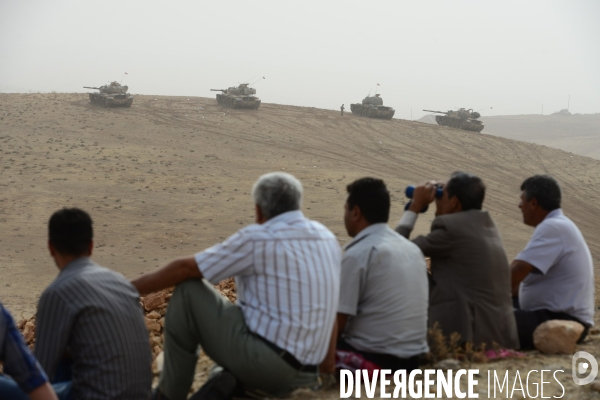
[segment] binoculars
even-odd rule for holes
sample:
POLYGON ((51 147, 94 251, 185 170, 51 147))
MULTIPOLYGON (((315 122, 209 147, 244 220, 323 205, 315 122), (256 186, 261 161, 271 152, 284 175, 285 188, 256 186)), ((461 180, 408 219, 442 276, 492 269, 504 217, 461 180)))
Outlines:
MULTIPOLYGON (((405 194, 407 198, 412 199, 414 194, 415 186, 412 185, 408 185, 405 190, 405 194)), ((435 198, 440 199, 443 195, 443 188, 437 185, 436 189, 435 198)), ((413 201, 409 201, 405 206, 404 211, 408 210, 413 201)), ((427 205, 419 212, 423 213, 427 211, 428 209, 428 205, 427 205)))

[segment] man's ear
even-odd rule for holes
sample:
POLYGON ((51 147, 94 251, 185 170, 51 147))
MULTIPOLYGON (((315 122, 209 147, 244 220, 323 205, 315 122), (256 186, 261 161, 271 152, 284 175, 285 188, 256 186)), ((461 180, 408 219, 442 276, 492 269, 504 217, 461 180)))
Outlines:
POLYGON ((458 212, 462 211, 462 205, 459 200, 457 196, 454 196, 449 199, 451 206, 451 210, 454 212, 458 212))
POLYGON ((354 207, 350 210, 350 214, 353 221, 359 221, 362 217, 362 212, 359 206, 358 205, 354 205, 354 207))
POLYGON ((48 240, 48 248, 51 256, 54 256, 56 253, 56 251, 50 240, 48 240))
POLYGON ((529 207, 535 210, 537 210, 539 208, 539 204, 537 198, 533 197, 527 202, 529 205, 529 207))

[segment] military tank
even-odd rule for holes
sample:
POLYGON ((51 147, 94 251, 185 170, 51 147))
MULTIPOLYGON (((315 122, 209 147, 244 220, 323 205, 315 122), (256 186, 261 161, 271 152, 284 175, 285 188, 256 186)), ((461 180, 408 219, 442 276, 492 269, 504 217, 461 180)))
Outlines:
POLYGON ((383 101, 379 94, 375 94, 375 96, 368 96, 363 99, 361 104, 355 103, 351 105, 351 112, 360 116, 374 118, 391 119, 396 111, 390 107, 383 106, 383 101))
POLYGON ((84 88, 97 90, 100 92, 94 93, 89 93, 89 99, 93 104, 106 107, 131 107, 133 100, 133 96, 128 93, 128 86, 123 86, 114 80, 112 83, 98 87, 84 87, 84 88))
POLYGON ((258 97, 254 96, 256 93, 256 89, 249 87, 249 83, 243 83, 236 87, 230 87, 227 89, 209 89, 212 91, 220 91, 221 93, 216 95, 216 99, 219 104, 226 107, 235 109, 242 108, 258 109, 262 101, 258 97))
POLYGON ((485 126, 477 119, 481 116, 479 112, 475 112, 471 109, 460 108, 458 111, 450 110, 447 112, 428 110, 423 110, 423 111, 442 114, 446 115, 436 115, 435 118, 438 125, 476 132, 481 132, 485 126))

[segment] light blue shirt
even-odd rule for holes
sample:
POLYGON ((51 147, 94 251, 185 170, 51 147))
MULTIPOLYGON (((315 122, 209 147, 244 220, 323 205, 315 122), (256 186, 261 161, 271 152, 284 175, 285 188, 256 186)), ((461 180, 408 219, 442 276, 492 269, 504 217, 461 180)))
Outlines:
POLYGON ((535 229, 531 239, 523 251, 517 255, 516 259, 526 262, 538 269, 528 275, 521 284, 519 294, 520 307, 524 310, 536 310, 545 309, 555 312, 562 312, 570 315, 589 325, 593 325, 594 307, 594 274, 592 258, 588 247, 580 231, 574 223, 564 215, 561 209, 556 209, 549 213, 546 217, 535 229))

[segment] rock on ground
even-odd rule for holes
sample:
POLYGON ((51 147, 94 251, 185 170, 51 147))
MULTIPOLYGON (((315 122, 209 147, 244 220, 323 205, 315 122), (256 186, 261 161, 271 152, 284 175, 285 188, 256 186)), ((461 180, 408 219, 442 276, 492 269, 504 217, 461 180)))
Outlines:
POLYGON ((535 347, 541 352, 547 354, 571 354, 575 353, 577 346, 577 342, 584 330, 584 326, 575 321, 559 320, 551 320, 543 323, 537 327, 533 335, 534 343, 535 347))

